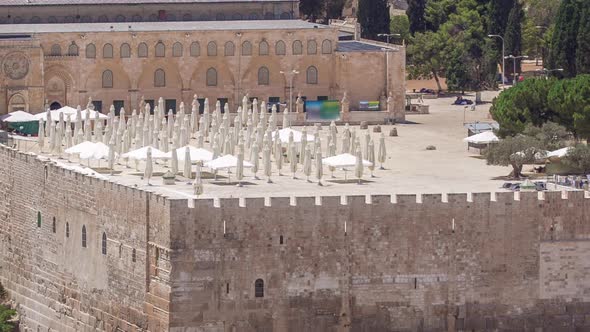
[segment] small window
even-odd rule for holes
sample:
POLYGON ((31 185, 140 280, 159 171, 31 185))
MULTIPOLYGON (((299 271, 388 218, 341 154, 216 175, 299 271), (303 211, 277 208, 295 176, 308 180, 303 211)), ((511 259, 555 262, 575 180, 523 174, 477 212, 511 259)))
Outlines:
POLYGON ((139 22, 143 21, 143 20, 142 16, 135 14, 137 15, 133 15, 131 20, 133 21, 131 22, 139 22))
POLYGON ((313 40, 309 40, 308 43, 307 50, 307 54, 309 55, 313 55, 317 54, 317 43, 313 40))
POLYGON ((258 20, 259 18, 258 14, 254 12, 255 13, 250 13, 248 17, 248 20, 258 20))
POLYGON ((56 219, 57 218, 53 217, 52 222, 52 231, 55 235, 56 231, 56 219))
POLYGON ((165 71, 162 69, 157 69, 154 74, 154 87, 165 87, 166 85, 165 71))
POLYGON ((316 67, 312 66, 311 66, 307 69, 306 76, 306 80, 307 84, 317 84, 318 82, 318 71, 316 67))
POLYGON ((257 279, 255 282, 255 296, 256 298, 260 298, 264 297, 264 281, 261 279, 257 279))
POLYGON ((120 114, 121 109, 124 108, 124 100, 113 100, 113 104, 115 111, 115 116, 119 116, 120 114))
POLYGON ((216 14, 216 19, 217 21, 221 21, 225 20, 225 15, 223 13, 220 13, 216 14))
POLYGON ((165 57, 165 46, 162 42, 158 42, 155 47, 155 56, 158 57, 165 57))
POLYGON ((123 58, 130 58, 131 56, 131 48, 129 44, 125 43, 123 43, 120 48, 120 57, 123 58))
POLYGON ((226 294, 229 294, 230 286, 229 288, 229 283, 226 283, 226 294))
POLYGON ((227 56, 234 56, 235 51, 235 47, 233 42, 229 41, 225 43, 224 51, 224 55, 227 56))
POLYGON ((275 54, 278 55, 285 55, 286 53, 286 46, 284 42, 282 41, 278 41, 275 46, 275 54))
POLYGON ((329 40, 324 40, 322 43, 322 54, 331 54, 332 52, 332 42, 329 40))
POLYGON ((92 22, 92 18, 88 15, 85 15, 81 17, 80 21, 83 23, 88 23, 92 22))
POLYGON ((261 41, 259 45, 259 55, 264 56, 269 54, 269 46, 267 42, 265 41, 261 41))
POLYGON ((119 257, 120 258, 122 258, 123 247, 122 243, 119 243, 118 249, 119 257))
POLYGON ((207 55, 210 56, 217 56, 217 46, 215 42, 209 42, 207 46, 207 55))
POLYGON ((86 228, 84 224, 82 227, 82 247, 85 248, 87 247, 87 237, 86 228))
POLYGON ((279 240, 279 244, 282 244, 280 245, 284 244, 284 242, 283 235, 280 235, 279 240))
POLYGON ((260 67, 258 71, 258 85, 269 85, 269 71, 267 67, 260 67))
POLYGON ((113 58, 113 46, 110 44, 108 43, 104 45, 103 50, 103 58, 113 58))
POLYGON ((238 13, 234 13, 232 16, 232 20, 242 20, 243 18, 242 14, 238 13))
POLYGON ((179 42, 177 42, 173 44, 172 53, 173 57, 182 57, 183 55, 183 45, 179 42))
POLYGON ((209 68, 206 73, 206 85, 209 86, 217 86, 217 72, 215 68, 209 68))
POLYGON ((142 42, 138 46, 138 57, 143 58, 149 57, 148 56, 148 48, 147 44, 142 42))
POLYGON ((48 23, 53 23, 51 24, 57 23, 57 18, 54 16, 49 16, 48 21, 48 23))
POLYGON ((175 115, 177 111, 176 100, 177 99, 165 99, 165 107, 166 113, 167 115, 168 111, 172 110, 172 111, 175 115))
POLYGON ((31 19, 31 23, 32 23, 36 24, 41 22, 41 18, 38 16, 33 16, 31 19))
POLYGON ((115 17, 115 21, 118 22, 124 22, 126 21, 126 17, 122 15, 118 15, 115 17))
POLYGON ((287 12, 283 12, 282 14, 281 12, 280 19, 291 19, 292 17, 291 13, 287 12))
POLYGON ((68 55, 71 56, 77 56, 79 51, 78 46, 74 43, 76 42, 71 42, 73 43, 69 45, 68 50, 68 55))
POLYGON ((94 44, 88 44, 86 47, 86 58, 96 58, 96 48, 94 44))
POLYGON ((190 46, 190 56, 192 57, 196 57, 200 56, 200 44, 197 42, 192 42, 190 46))
POLYGON ((108 70, 105 70, 102 75, 102 87, 105 88, 113 88, 113 75, 112 71, 108 70))
POLYGON ((70 234, 70 230, 69 223, 66 223, 65 231, 66 237, 67 238, 69 238, 70 234))
POLYGON ((109 22, 109 20, 107 16, 105 15, 101 15, 100 17, 99 15, 98 22, 104 23, 105 22, 109 22))
POLYGON ((302 55, 303 51, 303 45, 301 41, 297 40, 295 42, 294 40, 292 47, 292 51, 293 55, 302 55))
POLYGON ((319 101, 325 101, 329 100, 328 96, 318 96, 317 99, 319 101))
POLYGON ((252 54, 252 44, 248 41, 244 41, 242 44, 242 55, 245 56, 251 56, 252 54))
POLYGON ((37 227, 40 228, 42 223, 42 219, 41 212, 38 211, 37 216, 37 227))
POLYGON ((264 15, 264 19, 267 20, 273 20, 274 18, 274 14, 271 12, 266 12, 264 15))
POLYGON ((132 262, 136 262, 136 249, 134 249, 136 248, 132 249, 132 262))
POLYGON ((102 237, 102 244, 101 246, 102 250, 102 254, 105 255, 107 254, 107 237, 105 232, 103 232, 102 237))
POLYGON ((57 44, 55 44, 51 46, 50 55, 53 56, 61 56, 61 46, 57 44))

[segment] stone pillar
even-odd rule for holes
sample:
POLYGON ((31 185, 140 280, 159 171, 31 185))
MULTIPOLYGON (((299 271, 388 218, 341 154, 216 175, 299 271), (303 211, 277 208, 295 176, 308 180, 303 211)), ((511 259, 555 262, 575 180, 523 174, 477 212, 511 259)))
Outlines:
POLYGON ((302 122, 305 121, 305 115, 303 111, 304 105, 304 103, 301 97, 301 93, 299 91, 296 101, 296 118, 298 122, 302 122))
POLYGON ((341 111, 342 121, 349 122, 350 120, 350 105, 349 101, 347 97, 347 92, 345 91, 343 95, 343 97, 341 101, 341 111))

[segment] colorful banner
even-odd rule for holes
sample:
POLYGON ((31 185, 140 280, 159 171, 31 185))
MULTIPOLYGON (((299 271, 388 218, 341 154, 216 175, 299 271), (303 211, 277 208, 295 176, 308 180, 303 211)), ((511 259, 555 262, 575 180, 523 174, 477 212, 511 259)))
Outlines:
POLYGON ((360 101, 359 104, 359 110, 362 111, 379 111, 380 109, 380 105, 379 101, 360 101))
POLYGON ((340 120, 340 103, 336 100, 331 101, 305 101, 306 121, 336 121, 340 120))

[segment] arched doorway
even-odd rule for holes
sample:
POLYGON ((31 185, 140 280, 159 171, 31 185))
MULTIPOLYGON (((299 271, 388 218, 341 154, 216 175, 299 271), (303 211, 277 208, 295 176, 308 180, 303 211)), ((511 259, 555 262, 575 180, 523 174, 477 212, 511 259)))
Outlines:
POLYGON ((49 110, 56 110, 61 108, 62 107, 60 103, 56 101, 52 103, 51 103, 49 108, 51 109, 49 110))

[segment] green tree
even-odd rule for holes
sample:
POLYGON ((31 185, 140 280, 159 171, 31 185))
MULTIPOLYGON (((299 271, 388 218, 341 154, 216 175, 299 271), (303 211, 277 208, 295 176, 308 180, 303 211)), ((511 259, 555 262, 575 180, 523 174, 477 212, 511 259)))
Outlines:
POLYGON ((325 0, 299 0, 299 9, 302 15, 306 18, 310 20, 315 22, 322 14, 324 10, 325 4, 325 0))
POLYGON ((390 33, 396 34, 400 34, 400 35, 403 40, 407 40, 411 37, 409 28, 410 24, 407 15, 396 15, 391 17, 390 29, 390 33))
POLYGON ((557 81, 551 88, 548 94, 548 106, 558 114, 561 123, 578 137, 590 140, 590 75, 585 75, 579 75, 572 79, 557 81))
POLYGON ((564 127, 556 123, 552 122, 548 122, 539 127, 531 125, 533 124, 528 124, 523 131, 523 135, 527 136, 532 137, 539 141, 541 146, 545 149, 549 151, 560 149, 564 147, 567 140, 571 138, 571 133, 564 127))
POLYGON ((345 4, 345 0, 327 0, 326 3, 326 23, 328 23, 330 19, 337 19, 341 17, 342 16, 342 12, 345 4))
POLYGON ((428 2, 425 10, 426 30, 433 31, 438 31, 441 26, 447 22, 452 14, 457 12, 457 7, 458 1, 454 0, 438 0, 434 1, 430 1, 428 2))
POLYGON ((9 321, 16 315, 16 311, 9 308, 3 305, 0 305, 0 332, 10 332, 14 331, 15 327, 13 323, 9 321))
POLYGON ((437 84, 439 93, 442 89, 440 79, 444 74, 444 51, 445 43, 448 41, 442 33, 437 33, 428 31, 424 33, 416 33, 413 38, 407 49, 409 62, 408 71, 408 75, 410 79, 434 79, 437 84))
POLYGON ((576 75, 576 60, 577 38, 579 29, 580 13, 580 3, 576 0, 563 0, 560 6, 557 16, 548 57, 548 67, 553 69, 560 68, 564 69, 563 74, 567 77, 572 77, 576 75))
POLYGON ((569 150, 566 156, 561 160, 565 165, 574 169, 581 173, 586 174, 590 173, 590 146, 583 144, 577 144, 573 149, 569 150))
POLYGON ((486 150, 485 155, 486 160, 489 165, 511 166, 512 170, 509 176, 517 179, 522 177, 522 169, 524 164, 532 163, 539 158, 544 156, 545 151, 538 140, 529 136, 519 135, 515 137, 507 137, 492 145, 486 150))
POLYGON ((576 61, 576 70, 577 74, 590 74, 590 2, 586 1, 583 5, 584 7, 582 12, 578 30, 577 38, 576 61))
POLYGON ((407 16, 409 20, 409 30, 412 35, 418 32, 425 32, 426 28, 425 11, 427 0, 408 0, 408 8, 406 12, 407 16))
POLYGON ((378 37, 378 34, 389 32, 390 20, 388 1, 386 0, 359 0, 358 13, 358 20, 361 25, 361 34, 363 38, 372 39, 374 40, 383 39, 378 37))
MULTIPOLYGON (((521 24, 523 17, 523 12, 521 4, 517 1, 515 1, 509 15, 506 27, 504 36, 505 44, 505 49, 506 55, 510 55, 517 56, 521 55, 522 29, 521 24)), ((514 71, 515 69, 517 73, 521 72, 520 67, 520 60, 517 60, 515 68, 512 66, 507 65, 506 71, 511 74, 515 74, 514 71)))

